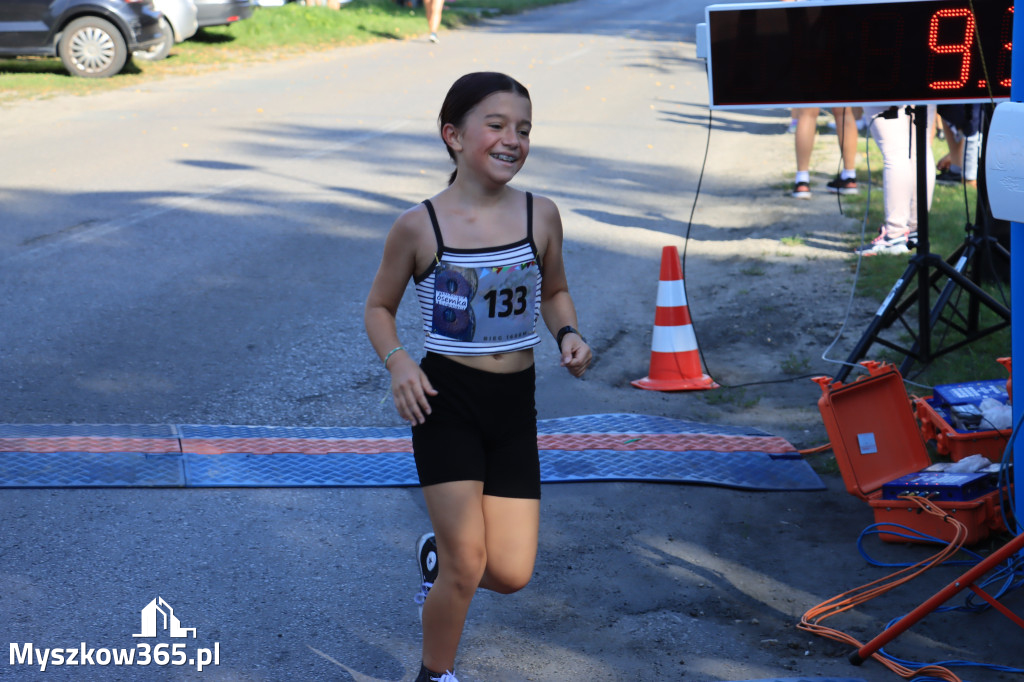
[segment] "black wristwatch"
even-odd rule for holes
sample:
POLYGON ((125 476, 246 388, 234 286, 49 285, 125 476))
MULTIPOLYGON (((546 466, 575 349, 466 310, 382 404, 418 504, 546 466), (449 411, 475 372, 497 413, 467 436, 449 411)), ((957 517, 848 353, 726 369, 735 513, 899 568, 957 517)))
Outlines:
POLYGON ((564 336, 570 333, 577 334, 586 344, 586 340, 578 330, 571 326, 566 326, 560 329, 559 329, 556 335, 556 341, 559 351, 561 351, 561 347, 564 336))

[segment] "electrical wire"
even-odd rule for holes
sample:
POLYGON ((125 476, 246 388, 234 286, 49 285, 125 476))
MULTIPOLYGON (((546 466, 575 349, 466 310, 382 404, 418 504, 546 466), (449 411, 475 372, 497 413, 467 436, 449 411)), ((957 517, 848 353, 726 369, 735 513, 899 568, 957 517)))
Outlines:
MULTIPOLYGON (((681 265, 683 276, 683 289, 684 299, 689 300, 686 291, 686 261, 691 232, 693 225, 693 220, 698 202, 709 153, 711 135, 713 127, 713 110, 709 106, 708 113, 707 133, 704 152, 685 233, 684 238, 683 251, 681 257, 681 265)), ((716 383, 726 388, 735 388, 739 386, 729 386, 717 380, 709 367, 697 334, 696 325, 693 324, 691 312, 691 326, 693 330, 699 356, 708 375, 716 383)))
MULTIPOLYGON (((854 273, 853 281, 851 285, 845 313, 840 327, 832 341, 821 354, 821 359, 826 362, 847 366, 857 369, 860 367, 847 361, 829 358, 828 353, 842 338, 852 311, 861 269, 863 254, 857 250, 857 256, 854 273)), ((864 140, 864 155, 867 167, 868 182, 864 184, 867 188, 867 196, 864 211, 860 223, 860 233, 858 243, 862 246, 865 242, 866 230, 871 204, 871 170, 869 148, 869 138, 870 122, 863 127, 865 131, 864 140)))
MULTIPOLYGON (((994 664, 980 663, 972 661, 955 659, 935 662, 928 664, 900 658, 887 653, 883 648, 878 651, 897 664, 910 668, 918 668, 927 665, 937 666, 945 668, 950 668, 954 667, 987 669, 998 672, 1015 673, 1024 673, 1024 669, 994 664)), ((896 618, 887 627, 888 629, 900 619, 896 618)), ((918 678, 919 682, 924 678, 918 678)))
MULTIPOLYGON (((848 634, 820 624, 826 619, 861 604, 911 580, 933 567, 975 565, 983 560, 982 556, 962 546, 967 537, 967 530, 963 523, 923 498, 914 496, 900 496, 900 499, 913 501, 925 511, 942 518, 956 528, 953 540, 948 542, 901 524, 882 522, 870 525, 862 531, 857 541, 858 550, 868 563, 883 567, 901 569, 891 575, 846 592, 806 612, 797 627, 821 636, 852 645, 858 650, 865 645, 848 634), (936 544, 944 547, 928 559, 912 564, 883 563, 870 558, 862 546, 866 537, 883 533, 898 540, 936 544), (960 552, 970 556, 972 560, 952 560, 960 552)), ((871 656, 894 672, 905 678, 911 677, 917 682, 932 680, 954 682, 961 679, 949 669, 953 667, 978 668, 1013 673, 1024 673, 1024 669, 960 660, 942 661, 928 664, 900 659, 880 648, 871 656)), ((1024 558, 1014 554, 982 581, 975 581, 976 586, 996 601, 1024 586, 1024 558), (992 592, 991 585, 1001 584, 998 590, 992 592)), ((1018 420, 1007 442, 999 474, 999 490, 1010 491, 1007 485, 1015 438, 1024 419, 1024 414, 1018 420)), ((976 604, 973 592, 967 594, 962 606, 943 605, 936 608, 936 612, 958 611, 979 613, 992 607, 988 602, 976 604)), ((1010 517, 1015 519, 1012 498, 1002 503, 1004 527, 1012 531, 1015 527, 1006 516, 1006 508, 1010 507, 1010 517)), ((887 630, 902 618, 896 618, 885 625, 887 630)), ((1023 531, 1018 526, 1014 535, 1023 531)))
POLYGON ((998 476, 998 485, 1000 490, 1005 491, 1000 507, 1004 526, 1015 535, 1024 532, 1024 522, 1017 513, 1015 496, 1011 493, 1014 489, 1011 474, 1013 469, 1014 449, 1014 443, 1019 433, 1024 417, 1024 410, 1020 410, 1020 414, 1004 449, 998 476))
MULTIPOLYGON (((978 587, 989 593, 993 599, 999 600, 1024 586, 1024 566, 1019 555, 1007 559, 1006 563, 994 572, 983 582, 979 583, 978 587), (990 586, 1001 582, 1002 586, 993 592, 990 586)), ((990 604, 983 600, 981 604, 975 604, 976 594, 972 592, 966 595, 963 606, 947 606, 941 607, 936 611, 957 611, 979 613, 992 608, 990 604)))
MULTIPOLYGON (((879 561, 871 557, 864 548, 864 540, 870 536, 883 534, 911 542, 920 542, 938 545, 946 545, 945 541, 916 529, 900 524, 889 522, 878 522, 865 527, 858 537, 857 544, 858 551, 868 564, 884 568, 901 568, 911 566, 911 563, 892 563, 879 561)), ((943 565, 950 566, 971 566, 983 560, 982 556, 965 547, 959 550, 972 556, 972 560, 945 561, 943 565)))
MULTIPOLYGON (((928 664, 900 658, 886 652, 884 648, 879 648, 878 652, 890 660, 900 665, 911 668, 919 668, 926 665, 940 666, 946 668, 956 667, 961 668, 974 668, 991 670, 996 672, 1019 673, 1024 673, 1024 669, 1008 666, 958 659, 939 661, 928 664)), ((957 607, 937 607, 934 612, 946 612, 954 610, 964 610, 957 607)), ((903 616, 892 619, 887 625, 885 629, 889 629, 899 621, 903 616)), ((976 585, 983 591, 990 581, 976 585)), ((980 612, 986 609, 978 608, 974 611, 980 612)), ((984 604, 986 608, 991 608, 988 604, 984 604)), ((992 598, 998 598, 995 594, 992 598)))
MULTIPOLYGON (((809 609, 801 618, 797 628, 819 636, 853 646, 859 651, 865 644, 845 632, 822 624, 826 620, 865 603, 882 595, 901 585, 905 584, 959 552, 967 538, 968 533, 965 525, 926 499, 913 496, 901 496, 900 499, 911 501, 921 507, 921 511, 941 518, 952 525, 954 532, 953 539, 932 556, 889 575, 843 593, 809 609)), ((947 682, 961 682, 960 678, 952 671, 945 667, 931 664, 914 668, 903 665, 876 650, 871 657, 888 669, 906 679, 926 677, 947 682)))
MULTIPOLYGON (((843 360, 828 357, 828 353, 842 338, 853 304, 861 271, 863 252, 857 251, 857 256, 847 309, 842 325, 833 340, 820 356, 823 361, 848 367, 857 370, 861 369, 860 365, 843 360)), ((861 221, 860 233, 858 242, 860 246, 865 244, 867 223, 871 206, 871 172, 869 148, 869 134, 871 122, 883 113, 879 113, 874 115, 865 127, 864 155, 867 166, 867 174, 869 180, 866 184, 867 188, 867 197, 864 211, 861 221)), ((931 390, 932 387, 909 380, 904 377, 904 383, 924 389, 931 390)), ((911 136, 911 144, 913 144, 913 136, 911 136)))
POLYGON ((693 219, 697 205, 709 153, 711 135, 713 123, 713 110, 709 106, 708 113, 707 133, 704 152, 700 170, 685 234, 681 262, 682 271, 684 276, 684 294, 685 290, 686 255, 693 223, 693 219))

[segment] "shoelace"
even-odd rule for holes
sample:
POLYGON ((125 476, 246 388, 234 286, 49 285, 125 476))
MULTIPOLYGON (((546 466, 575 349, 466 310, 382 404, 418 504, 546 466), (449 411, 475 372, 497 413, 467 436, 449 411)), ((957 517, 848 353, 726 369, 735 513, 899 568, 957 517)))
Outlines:
MULTIPOLYGON (((428 593, 432 586, 432 582, 423 582, 420 588, 420 592, 414 596, 414 601, 416 604, 423 605, 428 593)), ((455 682, 459 682, 452 676, 451 679, 455 682)), ((449 680, 444 680, 444 682, 452 682, 449 680)))
POLYGON ((458 682, 458 680, 453 673, 449 671, 445 671, 440 677, 432 677, 428 679, 437 682, 458 682))

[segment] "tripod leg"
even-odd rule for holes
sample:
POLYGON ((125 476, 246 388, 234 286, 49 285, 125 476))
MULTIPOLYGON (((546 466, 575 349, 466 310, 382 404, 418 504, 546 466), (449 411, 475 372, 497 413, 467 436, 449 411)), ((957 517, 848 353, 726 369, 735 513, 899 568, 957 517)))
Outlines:
MULTIPOLYGON (((917 289, 915 288, 908 293, 907 297, 896 306, 895 311, 896 315, 901 316, 917 302, 918 298, 917 289)), ((962 260, 963 254, 969 249, 969 242, 965 241, 945 260, 952 267, 957 267, 958 270, 963 268, 954 265, 962 260)), ((928 285, 933 288, 942 276, 942 271, 936 270, 930 274, 928 281, 928 285)))
POLYGON ((834 380, 839 381, 845 380, 854 365, 866 356, 867 351, 878 338, 878 333, 889 326, 890 322, 889 318, 895 304, 901 297, 913 280, 918 268, 917 258, 911 260, 903 274, 892 287, 867 328, 848 357, 846 362, 837 374, 834 380))
MULTIPOLYGON (((929 329, 935 329, 945 309, 957 287, 957 283, 953 278, 949 278, 940 292, 930 313, 928 325, 929 329)), ((966 241, 946 262, 947 266, 960 274, 973 257, 975 250, 975 245, 973 241, 966 241)), ((915 340, 911 347, 910 352, 900 366, 901 373, 906 376, 915 359, 920 352, 919 343, 915 340)), ((943 273, 941 268, 936 268, 930 279, 930 286, 934 286, 941 277, 943 273)), ((914 293, 898 308, 901 315, 913 301, 914 293)), ((976 299, 971 297, 971 306, 977 306, 976 299)))
MULTIPOLYGON (((976 339, 1008 326, 1010 322, 1010 310, 985 291, 967 275, 963 271, 976 247, 972 241, 963 258, 954 265, 933 256, 921 264, 925 267, 929 266, 936 268, 936 273, 949 277, 926 321, 921 325, 922 333, 933 330, 937 327, 953 293, 959 288, 965 291, 968 296, 969 311, 964 327, 959 327, 950 319, 944 320, 948 326, 963 334, 965 339, 937 350, 928 349, 927 356, 916 340, 899 369, 904 376, 917 358, 927 362, 939 356, 957 349, 976 339), (975 306, 979 308, 982 304, 1002 318, 1002 322, 995 323, 984 329, 979 329, 978 317, 971 312, 975 306)), ((960 319, 965 319, 962 313, 956 312, 960 319)))

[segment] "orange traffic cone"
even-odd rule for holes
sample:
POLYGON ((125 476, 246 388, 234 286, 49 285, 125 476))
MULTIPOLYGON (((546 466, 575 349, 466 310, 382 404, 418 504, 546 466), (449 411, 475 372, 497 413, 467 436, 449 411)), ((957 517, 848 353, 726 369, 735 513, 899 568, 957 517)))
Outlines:
POLYGON ((665 246, 663 250, 652 344, 649 375, 642 379, 631 381, 632 385, 642 389, 664 391, 702 390, 719 387, 708 375, 702 373, 697 342, 693 330, 687 305, 679 256, 675 246, 665 246))

